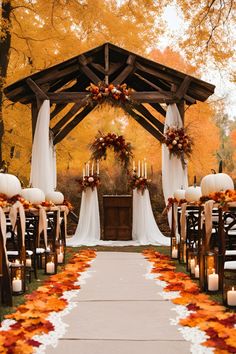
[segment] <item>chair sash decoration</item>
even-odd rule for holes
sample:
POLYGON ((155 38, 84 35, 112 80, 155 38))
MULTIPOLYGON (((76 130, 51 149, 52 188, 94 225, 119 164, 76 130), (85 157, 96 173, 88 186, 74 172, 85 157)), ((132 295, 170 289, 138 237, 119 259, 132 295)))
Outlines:
POLYGON ((186 213, 187 203, 183 203, 181 206, 181 215, 180 219, 181 229, 181 240, 184 241, 186 240, 186 213))
POLYGON ((25 246, 25 238, 26 222, 25 211, 23 205, 18 201, 11 207, 9 215, 11 222, 13 231, 17 233, 16 227, 17 225, 17 215, 19 215, 20 221, 21 230, 22 240, 22 248, 26 247, 25 246))
POLYGON ((204 207, 205 225, 205 244, 206 250, 208 250, 210 246, 210 243, 212 231, 212 213, 214 202, 213 200, 210 200, 206 202, 204 207))
POLYGON ((45 248, 46 250, 48 246, 47 235, 47 216, 45 208, 41 206, 39 206, 39 218, 38 235, 38 245, 36 246, 40 247, 40 235, 43 231, 44 241, 45 248))

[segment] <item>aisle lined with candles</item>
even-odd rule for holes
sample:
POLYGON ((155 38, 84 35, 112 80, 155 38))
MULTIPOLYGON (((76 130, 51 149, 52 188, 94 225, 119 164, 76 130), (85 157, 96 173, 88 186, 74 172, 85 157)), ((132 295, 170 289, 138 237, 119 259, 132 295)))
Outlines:
POLYGON ((175 353, 177 349, 179 354, 185 354, 190 353, 190 343, 184 340, 177 326, 171 325, 171 318, 175 319, 176 315, 172 310, 173 306, 170 301, 162 298, 162 286, 157 284, 150 274, 150 265, 140 253, 112 252, 97 252, 97 256, 90 268, 90 276, 82 286, 81 290, 73 300, 76 306, 62 321, 68 325, 67 331, 55 348, 48 346, 45 353, 50 354, 54 353, 61 354, 67 352, 71 354, 79 353, 88 354, 129 354, 133 352, 140 354, 175 353))

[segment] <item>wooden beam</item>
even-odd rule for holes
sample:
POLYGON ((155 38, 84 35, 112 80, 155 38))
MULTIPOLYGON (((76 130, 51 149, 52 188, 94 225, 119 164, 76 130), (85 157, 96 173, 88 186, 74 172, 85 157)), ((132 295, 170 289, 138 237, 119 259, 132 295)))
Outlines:
POLYGON ((66 104, 57 104, 53 110, 50 114, 50 120, 51 120, 59 113, 67 106, 67 102, 66 104))
POLYGON ((165 137, 164 136, 159 130, 155 128, 147 121, 140 115, 133 111, 131 106, 127 104, 121 107, 131 116, 146 130, 151 134, 158 140, 161 142, 164 141, 165 137))
POLYGON ((38 108, 39 109, 41 105, 44 100, 48 100, 49 99, 46 93, 30 78, 29 78, 26 80, 27 84, 34 93, 36 95, 36 99, 38 108))
POLYGON ((179 87, 176 92, 176 97, 180 99, 182 99, 187 92, 187 91, 192 80, 193 79, 189 76, 186 76, 179 87))
POLYGON ((160 104, 156 103, 149 103, 153 108, 163 116, 166 117, 166 112, 165 110, 160 104))
POLYGON ((51 102, 54 103, 69 103, 78 102, 82 99, 86 97, 86 96, 89 97, 89 92, 61 92, 57 93, 48 93, 48 96, 51 102))
POLYGON ((58 143, 72 130, 91 112, 93 110, 97 103, 95 103, 92 105, 86 106, 83 111, 82 111, 77 115, 76 115, 74 119, 70 122, 60 131, 58 133, 55 137, 54 140, 54 145, 56 145, 58 143))
MULTIPOLYGON (((124 62, 110 63, 108 73, 109 76, 113 74, 114 73, 125 64, 125 60, 124 62)), ((90 65, 100 72, 104 75, 106 74, 105 69, 103 66, 97 63, 90 62, 92 63, 90 65)))
POLYGON ((33 143, 35 131, 37 122, 37 120, 39 109, 37 105, 37 103, 35 100, 31 105, 31 118, 32 134, 32 141, 33 143))
POLYGON ((84 55, 80 55, 79 58, 80 69, 94 84, 98 84, 101 80, 87 65, 86 57, 84 55))
POLYGON ((129 55, 128 59, 127 60, 127 65, 119 75, 114 79, 112 83, 115 85, 121 84, 135 69, 134 64, 136 57, 135 55, 129 55))
POLYGON ((148 103, 175 103, 179 101, 174 94, 170 92, 165 92, 165 93, 150 91, 139 92, 135 91, 137 92, 132 92, 130 95, 131 99, 137 102, 148 103))
POLYGON ((105 84, 107 84, 108 86, 109 80, 109 74, 108 76, 109 68, 109 47, 108 43, 106 43, 104 48, 104 52, 105 68, 105 84))
POLYGON ((52 130, 55 136, 63 126, 77 113, 80 109, 86 105, 87 105, 88 101, 87 99, 83 99, 79 102, 75 103, 72 107, 66 114, 52 129, 52 130))
POLYGON ((137 77, 142 81, 146 83, 151 87, 158 91, 159 92, 164 92, 164 90, 158 86, 142 76, 137 73, 135 73, 133 74, 137 77))
POLYGON ((132 103, 132 107, 133 107, 140 113, 149 121, 160 131, 163 133, 164 129, 164 124, 162 123, 150 113, 146 107, 141 104, 138 104, 132 103))

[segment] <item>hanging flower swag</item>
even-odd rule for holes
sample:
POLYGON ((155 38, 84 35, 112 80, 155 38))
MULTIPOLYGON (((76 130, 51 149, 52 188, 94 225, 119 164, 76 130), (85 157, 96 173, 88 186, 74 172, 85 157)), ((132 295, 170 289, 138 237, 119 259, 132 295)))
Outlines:
POLYGON ((102 101, 107 98, 112 100, 112 101, 117 103, 120 102, 125 103, 126 101, 130 101, 130 95, 132 91, 132 89, 128 88, 126 83, 119 85, 116 86, 112 84, 106 84, 103 82, 98 83, 98 85, 95 85, 91 83, 90 82, 90 86, 89 86, 85 89, 90 92, 93 101, 102 101))
POLYGON ((107 148, 113 148, 114 152, 116 156, 120 161, 124 168, 127 169, 129 165, 131 157, 132 158, 133 157, 132 148, 131 144, 126 142, 123 136, 119 134, 119 136, 114 133, 109 133, 106 135, 100 132, 99 133, 96 137, 94 142, 91 144, 90 148, 92 152, 92 154, 91 158, 95 160, 99 160, 103 159, 105 160, 107 156, 107 148))
POLYGON ((136 189, 142 193, 143 195, 146 188, 147 190, 150 186, 151 180, 143 177, 137 177, 139 176, 135 173, 129 173, 128 176, 128 185, 130 189, 136 189))
POLYGON ((80 190, 81 192, 86 190, 87 188, 91 188, 93 191, 95 187, 99 187, 101 183, 100 182, 100 177, 98 175, 94 175, 92 176, 84 176, 83 179, 79 179, 75 180, 79 183, 80 190))
POLYGON ((173 127, 168 127, 168 128, 165 134, 165 138, 164 142, 167 146, 170 152, 170 155, 174 155, 178 158, 183 159, 184 154, 188 157, 190 157, 192 152, 193 142, 192 138, 187 134, 185 129, 183 128, 178 128, 171 126, 173 127))

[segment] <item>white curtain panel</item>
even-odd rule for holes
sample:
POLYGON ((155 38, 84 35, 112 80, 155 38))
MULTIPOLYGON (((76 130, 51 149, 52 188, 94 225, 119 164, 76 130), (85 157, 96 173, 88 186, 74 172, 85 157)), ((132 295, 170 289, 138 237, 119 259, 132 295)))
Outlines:
POLYGON ((98 200, 97 189, 92 190, 91 188, 87 188, 86 191, 82 191, 82 196, 79 220, 75 234, 72 238, 67 240, 67 245, 74 247, 82 245, 97 245, 100 239, 100 221, 98 200))
POLYGON ((56 149, 53 143, 53 137, 54 136, 50 135, 50 139, 49 143, 50 155, 49 153, 50 159, 50 163, 53 181, 53 185, 54 189, 56 189, 57 183, 57 175, 56 158, 56 149))
POLYGON ((152 244, 157 245, 161 245, 170 246, 170 239, 162 234, 157 225, 154 217, 150 200, 149 190, 146 188, 143 194, 135 189, 134 188, 133 195, 133 219, 132 236, 133 240, 138 242, 139 244, 144 245, 152 244))
POLYGON ((50 146, 49 137, 50 110, 50 100, 45 100, 42 105, 40 109, 38 114, 37 121, 34 138, 32 150, 31 169, 30 182, 33 187, 39 188, 44 191, 45 194, 54 190, 55 184, 55 172, 53 168, 53 164, 52 159, 52 150, 50 146))
MULTIPOLYGON (((183 168, 181 160, 175 156, 170 154, 168 147, 164 144, 162 144, 162 182, 164 198, 166 203, 169 197, 173 197, 175 190, 180 189, 182 185, 185 190, 188 186, 188 179, 187 166, 183 168)), ((183 127, 183 123, 176 104, 170 104, 167 109, 166 117, 164 129, 164 133, 167 131, 168 127, 173 127, 179 128, 183 127)))

